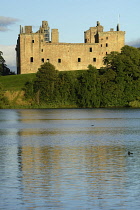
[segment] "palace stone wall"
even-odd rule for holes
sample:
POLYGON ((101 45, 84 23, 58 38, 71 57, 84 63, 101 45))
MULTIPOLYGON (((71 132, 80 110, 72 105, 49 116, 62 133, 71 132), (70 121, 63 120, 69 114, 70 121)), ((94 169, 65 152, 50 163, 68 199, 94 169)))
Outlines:
POLYGON ((52 29, 51 34, 51 41, 50 38, 50 29, 47 21, 42 21, 42 25, 36 33, 32 33, 32 26, 20 27, 20 33, 18 37, 16 49, 17 53, 17 73, 19 74, 36 73, 41 65, 45 62, 49 62, 55 66, 57 70, 61 71, 78 70, 86 70, 89 64, 93 65, 98 69, 103 66, 103 58, 112 51, 116 51, 120 52, 121 48, 124 46, 125 40, 125 32, 119 30, 119 26, 117 26, 117 30, 110 29, 110 31, 104 32, 103 30, 103 26, 100 25, 99 21, 97 21, 97 26, 92 27, 88 30, 84 32, 84 43, 59 43, 59 34, 58 29, 52 29))

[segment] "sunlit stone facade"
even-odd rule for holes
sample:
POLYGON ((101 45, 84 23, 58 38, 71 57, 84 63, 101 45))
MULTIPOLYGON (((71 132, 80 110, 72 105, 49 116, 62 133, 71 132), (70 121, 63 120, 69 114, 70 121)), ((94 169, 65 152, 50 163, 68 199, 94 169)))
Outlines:
POLYGON ((125 40, 125 32, 119 30, 119 24, 115 32, 112 28, 111 30, 106 32, 103 31, 103 26, 101 26, 99 21, 97 21, 97 25, 84 32, 84 43, 59 43, 59 33, 58 29, 51 29, 51 39, 50 36, 50 29, 47 21, 42 21, 42 25, 36 33, 33 33, 31 26, 20 27, 20 33, 18 37, 16 49, 17 53, 17 73, 20 74, 35 73, 41 65, 45 62, 49 62, 55 66, 57 70, 61 71, 78 70, 86 70, 89 64, 93 65, 98 69, 103 66, 103 58, 112 51, 116 51, 120 52, 121 48, 124 46, 125 40))

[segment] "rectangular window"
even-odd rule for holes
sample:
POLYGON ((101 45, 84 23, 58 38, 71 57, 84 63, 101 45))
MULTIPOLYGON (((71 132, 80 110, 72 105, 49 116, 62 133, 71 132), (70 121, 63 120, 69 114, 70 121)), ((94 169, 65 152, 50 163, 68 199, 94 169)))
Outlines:
POLYGON ((41 49, 41 52, 43 52, 43 49, 41 49))
POLYGON ((102 43, 101 46, 102 48, 102 43))
POLYGON ((96 58, 93 58, 93 62, 96 62, 96 58))
POLYGON ((44 64, 44 58, 43 58, 41 60, 44 64))
POLYGON ((30 62, 33 62, 33 57, 30 57, 30 62))
POLYGON ((61 63, 61 59, 58 59, 58 63, 61 63))
POLYGON ((34 43, 34 40, 32 40, 32 43, 34 43))
POLYGON ((81 62, 81 58, 78 58, 78 62, 81 62))
POLYGON ((90 47, 89 50, 89 52, 92 52, 92 47, 90 47))
POLYGON ((106 47, 108 47, 108 43, 106 43, 106 47))

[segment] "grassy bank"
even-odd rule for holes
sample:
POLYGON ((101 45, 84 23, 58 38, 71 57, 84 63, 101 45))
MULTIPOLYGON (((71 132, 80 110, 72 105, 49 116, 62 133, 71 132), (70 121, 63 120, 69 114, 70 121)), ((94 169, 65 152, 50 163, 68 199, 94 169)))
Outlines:
MULTIPOLYGON (((73 85, 76 80, 76 86, 78 83, 78 91, 84 90, 78 99, 80 100, 83 96, 83 104, 88 98, 89 102, 95 98, 94 94, 90 94, 93 86, 93 82, 91 78, 92 75, 85 75, 85 70, 81 70, 77 71, 67 71, 59 72, 59 75, 62 80, 56 89, 59 93, 59 87, 62 94, 56 94, 58 98, 50 104, 48 102, 43 104, 37 99, 37 94, 32 96, 32 86, 26 86, 26 96, 25 98, 25 90, 24 88, 26 83, 34 80, 37 74, 27 74, 19 75, 1 76, 0 79, 0 108, 14 109, 21 108, 70 108, 87 107, 91 107, 90 104, 84 106, 77 102, 74 97, 69 99, 69 92, 74 95, 76 93, 75 88, 72 93, 73 85), (76 78, 82 78, 81 83, 77 82, 76 78), (79 77, 84 73, 84 77, 79 77), (27 95, 29 89, 29 98, 27 95), (70 84, 72 80, 72 85, 70 84), (85 90, 87 92, 85 95, 85 90)), ((100 104, 101 107, 123 107, 123 105, 109 104, 111 100, 114 96, 114 93, 111 88, 114 88, 116 83, 111 81, 112 82, 106 82, 107 85, 104 88, 104 84, 102 81, 102 88, 96 96, 97 97, 101 95, 103 100, 104 99, 107 104, 104 105, 100 104), (108 84, 110 85, 108 89, 108 84)), ((140 107, 140 99, 139 94, 137 97, 133 97, 136 84, 137 86, 137 93, 139 88, 138 84, 133 81, 133 86, 128 89, 132 89, 131 94, 126 92, 126 96, 132 96, 128 102, 125 106, 133 107, 136 108, 140 107)), ((105 74, 104 79, 109 79, 105 74)), ((101 75, 100 79, 103 80, 103 75, 101 75)), ((123 101, 119 97, 118 100, 123 101)), ((95 107, 97 106, 92 106, 95 107)))
POLYGON ((26 100, 25 101, 24 93, 23 89, 25 84, 27 81, 31 81, 35 78, 35 74, 25 74, 23 75, 17 75, 1 76, 0 79, 0 88, 2 88, 1 93, 0 91, 1 97, 0 108, 5 108, 9 109, 16 108, 27 108, 30 106, 30 102, 26 100))
MULTIPOLYGON (((36 75, 37 74, 34 73, 30 74, 15 75, 5 76, 0 76, 0 84, 2 88, 4 95, 8 100, 9 102, 8 104, 4 104, 0 106, 0 108, 14 109, 21 108, 21 109, 24 108, 76 108, 77 106, 68 104, 63 106, 59 104, 42 104, 38 105, 36 104, 32 104, 32 101, 28 100, 25 99, 23 90, 26 83, 26 82, 31 81, 35 79, 36 75)), ((78 71, 66 71, 60 72, 60 74, 64 74, 66 72, 70 75, 72 75, 76 77, 77 75, 81 75, 83 71, 84 70, 80 70, 78 71)))
POLYGON ((0 84, 1 84, 4 91, 21 91, 23 88, 26 82, 29 81, 33 80, 35 78, 35 74, 25 74, 21 75, 17 75, 3 76, 0 77, 0 84))
MULTIPOLYGON (((0 83, 2 86, 3 90, 8 91, 21 91, 24 87, 24 86, 27 81, 31 81, 35 78, 36 74, 34 73, 30 74, 26 74, 16 75, 4 76, 0 76, 0 83)), ((77 71, 65 71, 59 72, 62 74, 66 72, 70 75, 72 75, 76 77, 77 75, 81 75, 85 70, 77 70, 79 71, 75 70, 77 71)))

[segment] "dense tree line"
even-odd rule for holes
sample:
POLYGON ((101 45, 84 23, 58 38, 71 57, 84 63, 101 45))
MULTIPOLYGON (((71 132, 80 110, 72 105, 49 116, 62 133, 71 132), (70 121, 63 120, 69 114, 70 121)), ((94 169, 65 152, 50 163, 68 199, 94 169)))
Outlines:
POLYGON ((0 76, 10 75, 15 74, 14 72, 10 71, 11 70, 7 67, 5 59, 3 58, 3 54, 0 50, 0 76))
POLYGON ((88 66, 88 70, 83 71, 65 72, 58 72, 52 64, 48 63, 43 64, 39 69, 36 75, 36 79, 34 81, 26 83, 25 88, 25 94, 26 98, 30 99, 36 104, 46 104, 54 106, 55 105, 59 107, 67 106, 86 107, 122 107, 140 103, 140 50, 136 48, 132 47, 126 45, 122 48, 121 53, 116 52, 112 52, 104 57, 104 61, 105 67, 98 70, 91 65, 88 66))
MULTIPOLYGON (((12 75, 15 74, 14 72, 10 71, 11 70, 7 67, 5 59, 3 58, 3 54, 0 50, 0 76, 12 75)), ((0 82, 0 108, 2 108, 9 104, 8 100, 4 95, 4 91, 2 86, 0 82)))

